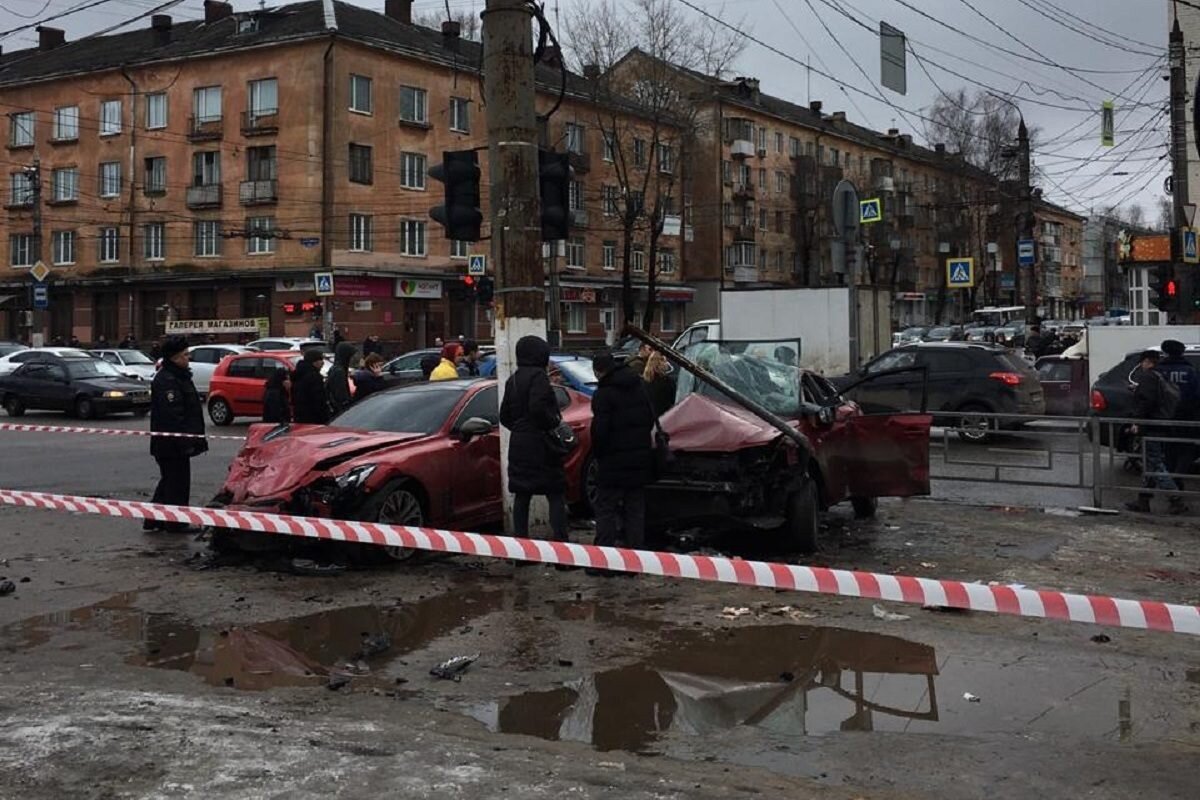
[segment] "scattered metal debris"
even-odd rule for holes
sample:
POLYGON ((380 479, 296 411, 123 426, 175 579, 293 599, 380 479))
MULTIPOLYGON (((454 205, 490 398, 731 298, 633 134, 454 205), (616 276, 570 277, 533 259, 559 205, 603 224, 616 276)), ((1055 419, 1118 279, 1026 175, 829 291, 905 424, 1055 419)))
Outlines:
POLYGON ((431 668, 430 674, 435 677, 446 680, 461 681, 462 675, 470 665, 480 658, 479 652, 471 655, 457 656, 449 659, 431 668))

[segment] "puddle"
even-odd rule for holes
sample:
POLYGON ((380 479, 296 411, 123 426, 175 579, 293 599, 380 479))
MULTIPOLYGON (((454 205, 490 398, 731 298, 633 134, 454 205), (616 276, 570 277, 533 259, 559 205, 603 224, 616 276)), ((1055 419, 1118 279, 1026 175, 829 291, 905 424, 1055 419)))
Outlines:
POLYGON ((365 660, 370 669, 378 674, 389 662, 501 607, 502 591, 455 591, 396 607, 366 605, 328 610, 286 619, 224 629, 200 627, 173 615, 145 612, 135 607, 137 592, 119 594, 93 606, 31 618, 2 630, 3 637, 16 641, 16 649, 26 649, 65 637, 64 649, 77 646, 69 641, 70 634, 98 631, 120 640, 138 643, 138 649, 126 662, 130 665, 192 672, 212 685, 257 690, 286 686, 301 686, 322 684, 332 668, 340 668, 361 650, 364 636, 388 635, 392 645, 384 652, 365 660))
POLYGON ((748 726, 786 737, 876 731, 970 736, 1014 732, 1130 741, 1164 737, 1168 726, 1161 715, 1142 709, 1124 681, 1100 674, 992 662, 973 657, 938 657, 933 647, 892 636, 828 627, 779 625, 736 628, 714 633, 664 630, 653 653, 641 662, 576 678, 556 688, 524 693, 469 708, 466 712, 493 731, 588 743, 600 750, 654 752, 668 735, 703 736, 748 726))

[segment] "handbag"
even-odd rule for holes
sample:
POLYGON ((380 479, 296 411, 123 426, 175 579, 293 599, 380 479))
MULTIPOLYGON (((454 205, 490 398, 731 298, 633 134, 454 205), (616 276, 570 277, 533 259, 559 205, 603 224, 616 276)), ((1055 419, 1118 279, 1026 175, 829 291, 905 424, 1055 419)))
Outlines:
POLYGON ((551 430, 546 432, 546 441, 548 449, 554 454, 564 458, 572 454, 579 447, 579 442, 575 432, 567 423, 560 418, 557 425, 551 430))

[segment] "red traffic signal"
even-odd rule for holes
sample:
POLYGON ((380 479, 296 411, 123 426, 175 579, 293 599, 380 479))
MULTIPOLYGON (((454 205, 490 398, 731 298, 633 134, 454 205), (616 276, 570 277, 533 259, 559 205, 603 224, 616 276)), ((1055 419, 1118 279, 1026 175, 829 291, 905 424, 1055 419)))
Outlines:
POLYGON ((466 287, 473 287, 475 283, 475 277, 468 275, 466 276, 461 276, 461 280, 466 287))
POLYGON ((1165 285, 1165 292, 1168 297, 1173 298, 1177 296, 1178 290, 1178 285, 1176 280, 1172 278, 1167 281, 1165 285))

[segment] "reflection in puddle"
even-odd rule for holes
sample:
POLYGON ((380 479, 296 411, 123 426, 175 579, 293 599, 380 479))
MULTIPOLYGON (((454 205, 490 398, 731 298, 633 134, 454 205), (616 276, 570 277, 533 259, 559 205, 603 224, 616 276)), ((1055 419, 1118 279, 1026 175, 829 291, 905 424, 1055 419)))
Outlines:
POLYGON ((370 669, 377 670, 396 656, 419 648, 470 620, 499 609, 503 595, 498 591, 452 591, 442 595, 393 608, 365 605, 331 610, 227 630, 199 627, 172 615, 145 612, 133 607, 138 593, 122 593, 93 606, 36 617, 8 627, 0 633, 16 640, 19 649, 41 645, 56 635, 74 631, 99 630, 117 638, 141 643, 141 648, 126 662, 132 665, 193 672, 210 684, 256 690, 282 686, 314 685, 361 651, 364 636, 387 635, 391 647, 369 660, 370 669))

